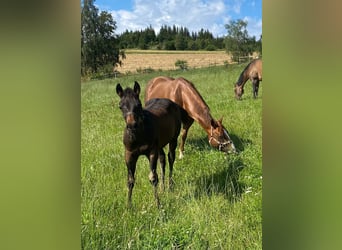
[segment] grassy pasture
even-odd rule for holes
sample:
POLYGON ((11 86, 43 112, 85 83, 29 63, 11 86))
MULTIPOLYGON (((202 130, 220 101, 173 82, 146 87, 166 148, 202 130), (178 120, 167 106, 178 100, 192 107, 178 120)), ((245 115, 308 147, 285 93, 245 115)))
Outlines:
POLYGON ((233 85, 245 65, 229 65, 229 67, 213 67, 183 71, 156 72, 149 74, 127 76, 120 78, 86 82, 81 85, 81 238, 82 249, 262 249, 262 244, 262 106, 262 82, 259 91, 259 99, 253 100, 251 83, 247 82, 242 102, 234 100, 233 85), (166 75, 174 77, 182 76, 193 82, 209 106, 213 117, 218 119, 223 115, 223 123, 228 130, 237 147, 241 152, 237 155, 226 155, 211 148, 208 143, 205 131, 196 123, 190 128, 185 148, 185 156, 182 160, 176 159, 174 166, 174 175, 175 187, 173 191, 160 192, 161 210, 156 208, 151 185, 148 180, 149 168, 147 159, 141 155, 137 163, 136 180, 132 198, 133 208, 126 210, 127 192, 126 183, 127 171, 124 161, 124 148, 122 141, 124 122, 118 106, 119 99, 114 88, 119 81, 123 87, 133 86, 134 80, 138 81, 142 88, 141 101, 148 80, 158 75, 166 75))

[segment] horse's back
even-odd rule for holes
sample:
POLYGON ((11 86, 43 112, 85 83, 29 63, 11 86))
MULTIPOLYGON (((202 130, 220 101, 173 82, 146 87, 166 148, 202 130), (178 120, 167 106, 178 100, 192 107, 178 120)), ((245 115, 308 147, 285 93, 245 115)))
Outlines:
POLYGON ((169 77, 160 76, 150 80, 146 88, 145 93, 145 104, 149 100, 153 98, 166 98, 171 100, 177 104, 181 107, 189 112, 187 108, 189 100, 195 99, 199 99, 204 103, 203 99, 196 89, 193 84, 186 79, 182 77, 176 78, 176 79, 169 77))
POLYGON ((262 60, 260 59, 255 59, 251 65, 250 66, 250 77, 253 78, 258 78, 261 82, 262 78, 262 60))
POLYGON ((179 113, 180 113, 178 105, 172 101, 166 98, 152 98, 145 103, 145 109, 152 113, 158 117, 162 117, 172 115, 176 115, 179 113))
POLYGON ((175 103, 168 99, 164 98, 152 98, 146 102, 145 106, 145 110, 151 114, 151 117, 156 125, 155 127, 159 140, 160 146, 163 147, 167 144, 172 140, 177 138, 180 132, 181 124, 182 109, 175 103))
POLYGON ((193 119, 194 120, 198 121, 198 115, 202 115, 199 110, 204 111, 202 110, 208 111, 209 109, 203 98, 192 83, 183 77, 173 78, 160 76, 150 80, 145 90, 145 103, 149 100, 153 98, 165 98, 169 99, 174 102, 182 108, 181 112, 182 116, 182 120, 184 124, 192 123, 193 119))
POLYGON ((176 97, 174 93, 177 91, 178 86, 176 81, 174 78, 162 76, 161 76, 151 79, 146 87, 145 94, 145 103, 149 100, 153 98, 166 98, 176 102, 176 97))

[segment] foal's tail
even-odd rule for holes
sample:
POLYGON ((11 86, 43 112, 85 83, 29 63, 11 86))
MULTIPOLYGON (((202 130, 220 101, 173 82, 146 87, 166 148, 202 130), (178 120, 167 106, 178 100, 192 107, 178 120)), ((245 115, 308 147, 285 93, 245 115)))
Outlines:
POLYGON ((188 114, 186 110, 179 106, 181 115, 181 119, 182 123, 188 123, 188 121, 192 119, 188 114))

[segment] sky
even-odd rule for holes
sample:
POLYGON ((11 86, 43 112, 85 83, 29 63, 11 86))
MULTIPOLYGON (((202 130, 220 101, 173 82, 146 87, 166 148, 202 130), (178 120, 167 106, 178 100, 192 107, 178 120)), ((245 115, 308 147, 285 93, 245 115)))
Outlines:
POLYGON ((255 36, 258 40, 262 32, 262 0, 95 0, 95 6, 101 11, 106 11, 111 13, 117 25, 116 34, 121 34, 126 30, 142 30, 151 25, 157 34, 163 25, 171 26, 175 25, 185 27, 190 31, 200 31, 201 28, 209 30, 215 37, 221 37, 227 35, 227 31, 223 25, 229 24, 230 20, 234 20, 241 19, 248 22, 247 29, 249 36, 255 36))

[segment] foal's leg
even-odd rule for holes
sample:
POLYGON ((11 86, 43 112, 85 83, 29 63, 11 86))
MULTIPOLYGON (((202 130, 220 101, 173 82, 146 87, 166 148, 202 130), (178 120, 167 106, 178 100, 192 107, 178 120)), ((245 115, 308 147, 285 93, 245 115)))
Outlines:
POLYGON ((165 189, 165 162, 166 164, 165 159, 165 154, 163 149, 160 149, 159 154, 159 159, 161 167, 161 176, 162 182, 161 187, 164 192, 165 189))
POLYGON ((183 127, 182 131, 181 140, 179 148, 179 159, 182 159, 184 156, 184 146, 187 136, 189 128, 190 128, 194 121, 192 118, 188 117, 187 118, 187 119, 183 121, 183 127))
POLYGON ((159 199, 157 191, 158 179, 158 177, 156 169, 158 157, 158 150, 152 150, 152 151, 149 156, 150 168, 149 180, 154 187, 154 195, 156 202, 158 209, 160 204, 159 202, 159 199))
POLYGON ((126 151, 125 154, 125 160, 127 168, 128 174, 127 178, 128 196, 127 207, 130 208, 132 204, 132 198, 131 200, 132 195, 132 191, 134 186, 135 180, 135 176, 134 178, 136 168, 136 164, 138 157, 138 156, 133 155, 128 151, 126 151))
POLYGON ((173 166, 175 159, 175 155, 176 155, 175 151, 177 146, 177 136, 176 138, 172 140, 169 144, 168 160, 169 166, 169 189, 173 189, 174 183, 173 178, 172 180, 173 166))

